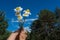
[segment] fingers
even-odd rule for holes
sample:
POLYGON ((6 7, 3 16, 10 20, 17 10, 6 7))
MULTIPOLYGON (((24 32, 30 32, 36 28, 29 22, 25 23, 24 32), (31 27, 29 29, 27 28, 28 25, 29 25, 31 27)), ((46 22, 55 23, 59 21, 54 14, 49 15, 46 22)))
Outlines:
POLYGON ((18 34, 18 32, 14 32, 16 33, 11 33, 11 34, 7 40, 15 40, 15 39, 18 34))

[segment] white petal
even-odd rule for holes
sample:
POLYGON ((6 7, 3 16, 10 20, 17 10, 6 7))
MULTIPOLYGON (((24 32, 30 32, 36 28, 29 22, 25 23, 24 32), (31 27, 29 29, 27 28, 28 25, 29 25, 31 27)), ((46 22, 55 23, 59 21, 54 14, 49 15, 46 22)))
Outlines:
POLYGON ((23 16, 28 17, 30 15, 26 14, 23 14, 23 16))
POLYGON ((14 11, 17 11, 15 8, 14 11))

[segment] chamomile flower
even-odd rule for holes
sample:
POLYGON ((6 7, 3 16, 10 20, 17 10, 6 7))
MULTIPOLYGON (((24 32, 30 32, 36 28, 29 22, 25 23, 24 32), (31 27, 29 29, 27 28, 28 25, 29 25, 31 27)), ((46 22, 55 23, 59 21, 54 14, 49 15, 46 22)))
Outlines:
POLYGON ((13 10, 16 12, 19 12, 23 10, 23 8, 21 7, 17 7, 13 10))
POLYGON ((22 11, 24 12, 23 16, 27 16, 31 15, 31 14, 29 9, 22 11))
POLYGON ((20 20, 22 20, 20 19, 24 18, 20 15, 21 16, 17 16, 19 21, 20 20))

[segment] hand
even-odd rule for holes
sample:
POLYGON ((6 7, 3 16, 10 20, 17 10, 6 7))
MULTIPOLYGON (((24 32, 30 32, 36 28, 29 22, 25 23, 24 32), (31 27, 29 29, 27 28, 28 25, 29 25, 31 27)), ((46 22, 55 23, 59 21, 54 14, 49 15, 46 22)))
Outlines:
POLYGON ((14 32, 16 33, 11 33, 11 34, 8 38, 7 40, 15 40, 15 39, 18 34, 18 32, 14 32))

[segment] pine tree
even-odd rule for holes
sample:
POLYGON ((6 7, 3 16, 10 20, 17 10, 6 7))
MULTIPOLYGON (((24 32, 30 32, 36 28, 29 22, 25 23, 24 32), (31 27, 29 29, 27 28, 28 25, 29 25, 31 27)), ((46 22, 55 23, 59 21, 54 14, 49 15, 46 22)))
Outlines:
POLYGON ((5 20, 5 15, 4 11, 0 11, 0 40, 6 40, 10 33, 11 32, 9 32, 6 30, 8 26, 8 23, 6 19, 5 20))
POLYGON ((56 17, 57 20, 56 31, 55 30, 57 37, 57 39, 60 40, 60 8, 57 7, 55 11, 57 16, 56 17))
POLYGON ((48 10, 41 10, 39 14, 38 20, 36 20, 32 23, 31 27, 30 40, 59 40, 59 38, 58 34, 59 34, 56 26, 55 26, 57 23, 56 14, 55 13, 48 10))

